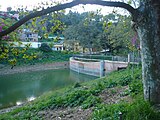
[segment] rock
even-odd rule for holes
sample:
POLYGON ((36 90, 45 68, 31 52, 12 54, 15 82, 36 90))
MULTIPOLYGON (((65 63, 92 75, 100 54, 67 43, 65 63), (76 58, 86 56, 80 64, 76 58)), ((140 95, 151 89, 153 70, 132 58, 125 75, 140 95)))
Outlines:
POLYGON ((67 118, 72 118, 74 116, 72 115, 66 115, 67 118))

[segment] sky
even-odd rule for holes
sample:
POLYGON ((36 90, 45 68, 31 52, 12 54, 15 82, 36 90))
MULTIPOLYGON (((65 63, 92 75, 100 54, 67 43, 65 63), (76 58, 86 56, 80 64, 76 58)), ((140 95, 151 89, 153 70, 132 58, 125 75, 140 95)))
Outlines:
MULTIPOLYGON (((7 7, 12 7, 14 9, 22 6, 23 4, 23 7, 27 6, 27 8, 31 10, 33 7, 33 6, 37 6, 38 4, 39 3, 47 1, 52 2, 50 1, 54 1, 52 0, 0 0, 0 11, 6 11, 7 7)), ((96 11, 98 9, 102 9, 101 13, 103 14, 107 14, 112 12, 115 8, 111 7, 105 7, 94 5, 85 5, 84 8, 83 8, 79 6, 73 7, 71 10, 73 11, 77 11, 81 13, 83 12, 90 11, 96 11)), ((61 1, 63 0, 53 0, 55 1, 61 1)), ((69 11, 70 9, 68 9, 65 11, 69 11)), ((69 0, 67 1, 71 1, 73 0, 69 0)))

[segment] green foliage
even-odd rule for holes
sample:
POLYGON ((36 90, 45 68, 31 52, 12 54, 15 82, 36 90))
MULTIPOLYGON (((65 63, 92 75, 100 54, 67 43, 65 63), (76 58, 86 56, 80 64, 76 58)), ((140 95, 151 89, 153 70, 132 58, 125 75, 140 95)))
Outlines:
POLYGON ((130 16, 124 16, 116 14, 109 14, 108 16, 104 16, 103 23, 104 21, 103 27, 103 31, 102 33, 98 35, 98 38, 99 42, 103 49, 109 49, 112 54, 120 54, 124 55, 128 54, 129 48, 131 46, 130 39, 131 39, 133 35, 133 31, 132 31, 130 23, 131 19, 130 16))
POLYGON ((120 113, 121 111, 122 115, 122 118, 125 120, 151 120, 156 119, 154 120, 159 120, 160 116, 159 112, 152 108, 152 107, 149 103, 149 102, 144 101, 142 97, 143 91, 141 77, 141 70, 137 68, 135 68, 134 71, 135 71, 134 75, 132 75, 132 70, 128 69, 129 70, 121 70, 123 71, 115 72, 111 73, 109 77, 108 76, 109 81, 108 82, 109 88, 113 86, 120 85, 122 86, 127 84, 129 85, 129 89, 125 91, 120 95, 124 96, 129 95, 134 95, 135 100, 131 103, 126 103, 122 102, 117 104, 107 105, 101 104, 97 104, 97 106, 93 112, 91 119, 97 120, 101 119, 112 120, 119 120, 120 118, 119 112, 120 113), (111 78, 113 77, 118 78, 118 80, 116 79, 117 82, 116 82, 111 78), (130 80, 126 82, 125 77, 129 79, 129 77, 131 80, 130 82, 130 80), (134 76, 131 78, 128 76, 134 76), (124 82, 121 81, 124 80, 124 82))
POLYGON ((91 120, 119 120, 120 118, 120 113, 122 113, 122 119, 125 120, 160 120, 160 115, 158 111, 155 111, 149 103, 149 102, 144 101, 141 97, 138 97, 134 102, 130 104, 128 103, 122 103, 124 102, 117 104, 108 105, 102 104, 98 104, 98 105, 94 110, 91 118, 93 119, 91 120))
POLYGON ((120 115, 118 114, 121 113, 119 112, 124 113, 126 105, 125 103, 122 103, 118 104, 108 105, 102 104, 98 105, 93 112, 92 117, 91 116, 92 120, 118 120, 120 119, 120 115))
POLYGON ((109 79, 108 81, 107 88, 112 88, 117 86, 117 82, 113 80, 109 79))
POLYGON ((97 96, 105 87, 106 89, 106 84, 103 82, 102 81, 94 83, 92 87, 90 89, 91 94, 97 96))
POLYGON ((132 81, 132 77, 127 75, 123 75, 119 81, 118 84, 122 86, 126 86, 127 85, 132 81))
POLYGON ((66 95, 66 99, 65 100, 66 104, 65 102, 65 106, 75 107, 76 106, 80 106, 83 102, 84 100, 88 98, 90 94, 89 93, 88 91, 84 90, 79 89, 81 90, 76 90, 66 95))
MULTIPOLYGON (((96 13, 91 12, 87 12, 82 14, 77 13, 73 13, 77 15, 79 20, 78 19, 77 24, 74 24, 74 23, 68 26, 63 33, 65 38, 68 40, 74 40, 72 41, 76 40, 81 43, 80 44, 80 45, 85 48, 91 49, 92 48, 99 48, 96 45, 98 44, 95 39, 97 35, 101 32, 101 28, 99 23, 98 25, 100 19, 100 15, 96 13)), ((72 16, 75 17, 77 16, 72 16)))
MULTIPOLYGON (((4 36, 0 38, 0 42, 4 42, 5 44, 11 41, 14 42, 19 42, 20 44, 20 38, 21 34, 18 34, 25 30, 34 33, 39 33, 37 34, 41 36, 41 38, 48 38, 48 35, 51 33, 57 35, 55 34, 61 33, 61 32, 64 28, 64 24, 61 22, 59 17, 63 14, 62 10, 60 14, 59 12, 53 13, 48 14, 50 15, 45 15, 40 17, 34 18, 28 21, 16 30, 8 35, 4 36)), ((18 49, 11 50, 14 45, 5 47, 2 46, 3 43, 0 43, 0 62, 2 61, 3 65, 5 62, 5 64, 9 62, 12 66, 18 65, 16 64, 19 63, 19 59, 23 58, 25 62, 28 62, 28 60, 34 60, 35 58, 35 54, 31 55, 24 53, 27 51, 21 50, 25 52, 22 52, 18 49), (3 49, 1 52, 1 48, 3 49), (24 55, 24 56, 22 55, 23 53, 24 55)), ((17 12, 20 16, 19 17, 20 19, 26 15, 34 11, 42 8, 39 3, 39 6, 35 9, 32 11, 26 9, 28 8, 18 8, 18 9, 14 11, 11 8, 11 10, 6 12, 4 16, 0 16, 0 33, 3 29, 4 30, 11 26, 16 22, 17 22, 17 18, 14 18, 12 15, 16 13, 17 15, 17 12)), ((42 45, 42 51, 50 51, 52 50, 47 47, 42 45)), ((54 1, 52 4, 53 5, 54 1)), ((48 7, 48 4, 47 5, 48 7)))
MULTIPOLYGON (((12 47, 14 46, 13 42, 12 44, 7 44, 6 42, 2 42, 4 43, 0 44, 0 63, 3 64, 8 64, 8 63, 12 66, 14 66, 21 62, 21 60, 26 61, 26 60, 30 60, 30 61, 36 58, 36 54, 33 52, 28 54, 29 49, 30 45, 31 44, 26 44, 24 48, 12 47)), ((21 44, 21 42, 18 43, 21 44)))
POLYGON ((76 82, 74 86, 74 88, 81 87, 81 84, 78 82, 76 82))
POLYGON ((93 48, 97 50, 98 51, 109 49, 109 51, 113 54, 121 54, 126 55, 131 47, 132 46, 130 41, 133 35, 133 30, 132 32, 130 23, 131 19, 130 16, 124 16, 117 14, 109 14, 105 16, 102 15, 98 13, 91 12, 87 12, 82 14, 76 13, 70 13, 64 16, 66 19, 67 17, 67 21, 62 19, 67 26, 63 33, 64 36, 67 40, 78 41, 82 47, 87 48, 93 48), (74 22, 70 22, 68 21, 72 21, 72 19, 76 19, 77 17, 76 25, 74 22), (69 18, 70 14, 73 17, 69 18))
POLYGON ((90 95, 82 104, 82 108, 84 108, 84 109, 92 107, 98 104, 99 102, 100 104, 102 100, 98 97, 93 95, 90 95))
POLYGON ((130 83, 132 84, 129 84, 129 88, 130 92, 134 94, 135 95, 141 93, 143 90, 142 81, 140 80, 134 80, 130 83))
POLYGON ((139 98, 135 100, 131 105, 127 105, 126 110, 126 114, 124 114, 125 119, 128 120, 132 120, 130 119, 135 120, 160 120, 160 115, 158 111, 154 111, 156 110, 149 104, 150 103, 145 101, 141 98, 139 98))
POLYGON ((42 43, 39 49, 44 52, 51 52, 52 50, 48 44, 46 43, 42 43))
MULTIPOLYGON (((8 59, 4 58, 0 58, 0 64, 8 65, 8 60, 9 60, 14 63, 14 60, 16 60, 16 64, 14 65, 24 65, 29 64, 44 63, 55 62, 68 61, 70 57, 74 54, 76 53, 72 52, 64 51, 66 52, 60 51, 44 52, 38 49, 30 48, 26 50, 23 50, 27 48, 25 48, 14 48, 10 50, 13 50, 13 53, 9 54, 10 57, 8 59), (14 56, 12 55, 14 52, 14 56)), ((2 53, 0 56, 3 55, 2 53)))

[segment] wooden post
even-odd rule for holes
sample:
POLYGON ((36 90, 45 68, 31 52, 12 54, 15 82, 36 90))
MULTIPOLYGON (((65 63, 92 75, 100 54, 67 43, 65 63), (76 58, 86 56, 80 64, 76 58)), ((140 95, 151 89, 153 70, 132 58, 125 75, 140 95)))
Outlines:
POLYGON ((103 77, 105 74, 105 70, 104 72, 105 67, 105 63, 104 60, 101 60, 100 63, 100 77, 103 77))

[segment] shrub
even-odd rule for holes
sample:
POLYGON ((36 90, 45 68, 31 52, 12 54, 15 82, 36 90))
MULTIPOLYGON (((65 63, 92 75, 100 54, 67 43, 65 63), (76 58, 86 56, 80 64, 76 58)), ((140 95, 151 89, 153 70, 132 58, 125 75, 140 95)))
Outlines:
POLYGON ((150 104, 149 102, 143 100, 145 99, 141 98, 143 97, 138 95, 134 102, 132 103, 122 103, 109 105, 103 104, 98 104, 98 105, 94 110, 91 117, 92 119, 93 120, 119 120, 120 118, 120 114, 118 113, 122 113, 122 119, 125 120, 160 120, 160 112, 155 110, 150 104))
POLYGON ((127 109, 127 112, 125 116, 123 116, 127 119, 125 120, 160 120, 160 112, 154 110, 153 107, 148 103, 150 102, 144 101, 142 98, 135 101, 135 102, 130 105, 128 105, 126 109, 127 109))
POLYGON ((78 82, 77 81, 74 85, 74 88, 81 87, 81 84, 78 82))
POLYGON ((112 88, 116 86, 117 86, 117 81, 115 81, 111 79, 109 79, 108 82, 107 88, 112 88))
POLYGON ((131 93, 136 94, 141 93, 143 90, 142 81, 140 80, 133 80, 129 86, 129 89, 131 93))
POLYGON ((124 112, 126 105, 127 104, 122 103, 121 104, 117 104, 109 105, 101 104, 96 108, 95 109, 92 115, 92 120, 119 120, 120 118, 119 112, 120 114, 120 112, 124 113, 125 111, 124 112))
POLYGON ((39 49, 44 52, 51 52, 52 50, 48 44, 44 43, 42 43, 39 49))
POLYGON ((82 107, 82 108, 86 109, 90 107, 92 107, 99 103, 101 103, 101 99, 99 97, 92 95, 91 95, 83 102, 82 107))
POLYGON ((131 76, 129 75, 125 76, 122 76, 119 80, 118 84, 122 86, 125 86, 129 84, 132 80, 131 76))

